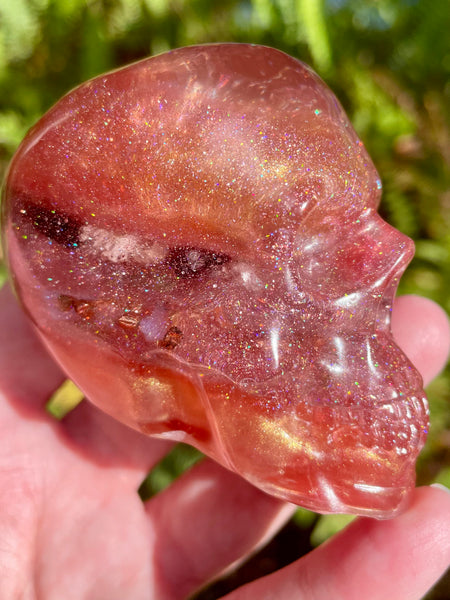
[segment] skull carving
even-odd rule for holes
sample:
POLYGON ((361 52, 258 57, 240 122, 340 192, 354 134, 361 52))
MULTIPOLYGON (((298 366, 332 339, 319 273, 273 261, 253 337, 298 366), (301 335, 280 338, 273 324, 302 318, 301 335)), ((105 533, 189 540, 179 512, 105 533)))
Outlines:
POLYGON ((382 190, 377 172, 334 95, 307 66, 277 50, 250 45, 228 44, 184 48, 158 56, 87 82, 62 99, 28 134, 12 162, 4 190, 4 241, 17 293, 52 353, 92 402, 114 417, 144 433, 191 444, 270 494, 320 512, 347 512, 388 518, 404 507, 414 483, 414 462, 425 440, 428 412, 419 374, 395 344, 390 333, 391 306, 400 275, 413 255, 413 242, 384 222, 376 211, 382 190))

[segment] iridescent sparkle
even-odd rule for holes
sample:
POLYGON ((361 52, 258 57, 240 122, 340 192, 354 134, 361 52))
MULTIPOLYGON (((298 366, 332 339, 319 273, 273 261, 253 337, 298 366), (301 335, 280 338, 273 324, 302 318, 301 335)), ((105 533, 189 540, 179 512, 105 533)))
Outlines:
POLYGON ((384 222, 376 212, 381 192, 380 178, 334 95, 306 65, 272 48, 225 44, 178 49, 87 82, 62 99, 29 133, 12 161, 4 193, 3 239, 18 295, 55 357, 94 403, 118 419, 147 434, 190 443, 267 492, 320 512, 347 512, 387 518, 402 510, 414 485, 414 463, 425 440, 428 411, 419 374, 395 344, 390 331, 391 308, 398 281, 413 253, 413 242, 384 222))

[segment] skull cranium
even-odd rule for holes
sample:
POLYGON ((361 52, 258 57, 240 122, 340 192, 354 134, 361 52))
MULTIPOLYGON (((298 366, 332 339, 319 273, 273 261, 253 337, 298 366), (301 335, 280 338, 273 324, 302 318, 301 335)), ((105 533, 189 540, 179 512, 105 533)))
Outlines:
POLYGON ((428 416, 421 378, 391 338, 390 311, 398 280, 413 254, 412 242, 382 220, 376 211, 381 192, 378 174, 334 95, 306 65, 276 50, 250 45, 226 44, 177 49, 85 83, 61 100, 28 134, 12 163, 5 188, 4 237, 19 296, 53 353, 93 402, 118 419, 148 434, 190 443, 266 491, 320 512, 351 512, 382 517, 393 515, 403 507, 414 484, 414 462, 425 438, 428 416))

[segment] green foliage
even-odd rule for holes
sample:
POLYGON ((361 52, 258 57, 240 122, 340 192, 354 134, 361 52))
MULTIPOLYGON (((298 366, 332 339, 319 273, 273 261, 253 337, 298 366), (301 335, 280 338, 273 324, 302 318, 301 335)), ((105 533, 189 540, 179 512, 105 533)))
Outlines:
POLYGON ((177 445, 158 463, 147 477, 140 487, 139 492, 142 499, 147 500, 156 494, 162 491, 203 457, 201 453, 193 447, 181 443, 177 445))
POLYGON ((83 400, 84 395, 78 387, 70 380, 66 380, 53 394, 48 401, 46 405, 46 410, 55 418, 59 420, 61 419, 78 405, 83 400))
MULTIPOLYGON (((0 0, 0 169, 4 172, 11 156, 25 132, 61 95, 80 82, 101 72, 167 49, 190 44, 224 41, 245 41, 275 46, 312 64, 336 92, 380 171, 385 189, 381 210, 385 218, 416 241, 417 255, 402 281, 400 292, 427 295, 450 311, 450 38, 450 13, 448 0, 231 0, 216 2, 209 0, 0 0)), ((438 476, 448 480, 448 464, 450 456, 450 374, 447 370, 429 389, 432 423, 430 438, 419 468, 419 481, 428 483, 438 476)), ((155 486, 160 489, 165 476, 173 477, 174 469, 163 464, 159 470, 161 481, 155 486)), ((334 522, 330 516, 319 520, 319 531, 332 531, 334 522)))
POLYGON ((311 535, 311 541, 314 546, 318 546, 332 536, 340 531, 353 521, 355 517, 354 515, 338 514, 328 515, 319 519, 311 535))

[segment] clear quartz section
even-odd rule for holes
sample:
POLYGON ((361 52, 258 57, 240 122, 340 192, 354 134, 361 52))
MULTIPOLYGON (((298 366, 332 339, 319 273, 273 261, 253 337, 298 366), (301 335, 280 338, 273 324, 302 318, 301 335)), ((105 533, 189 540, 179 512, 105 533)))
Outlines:
POLYGON ((413 255, 413 242, 384 222, 376 212, 381 190, 379 175, 333 94, 306 65, 274 49, 249 45, 223 44, 185 48, 157 56, 87 82, 63 98, 31 130, 13 159, 3 192, 3 242, 18 296, 53 354, 93 403, 123 422, 146 434, 190 443, 267 492, 319 512, 346 512, 387 518, 404 509, 415 482, 414 467, 428 428, 428 410, 419 374, 395 344, 390 331, 390 313, 398 280, 413 255))

